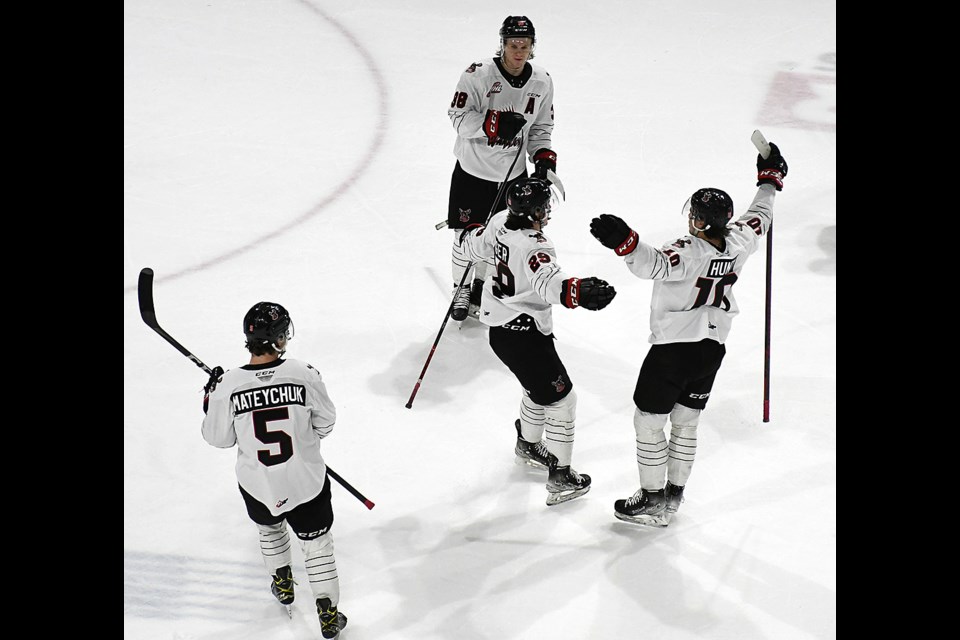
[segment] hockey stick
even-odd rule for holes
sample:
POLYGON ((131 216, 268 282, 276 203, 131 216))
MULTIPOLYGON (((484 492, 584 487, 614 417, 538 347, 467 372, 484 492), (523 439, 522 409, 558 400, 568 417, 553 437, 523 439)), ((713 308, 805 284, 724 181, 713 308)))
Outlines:
MULTIPOLYGON (((454 290, 454 294, 435 340, 426 360, 422 370, 405 407, 410 409, 423 380, 428 367, 436 350, 446 325, 451 315, 456 299, 457 294, 463 286, 473 264, 471 261, 466 268, 458 287, 454 290)), ((494 213, 508 183, 513 170, 520 156, 523 152, 523 138, 521 133, 521 141, 516 155, 506 174, 505 178, 500 187, 486 219, 485 226, 494 213)))
MULTIPOLYGON (((154 273, 151 268, 143 268, 140 273, 138 283, 138 296, 141 315, 145 323, 179 351, 211 376, 212 371, 209 367, 160 327, 156 317, 153 295, 153 285, 154 273)), ((370 510, 375 504, 365 497, 327 465, 327 473, 365 505, 370 510)))
MULTIPOLYGON (((765 315, 764 362, 763 418, 763 422, 769 422, 770 408, 770 363, 771 341, 771 306, 772 284, 772 221, 767 233, 766 272, 765 315)), ((759 130, 754 130, 751 139, 761 156, 765 159, 769 157, 771 150, 769 143, 759 130)))

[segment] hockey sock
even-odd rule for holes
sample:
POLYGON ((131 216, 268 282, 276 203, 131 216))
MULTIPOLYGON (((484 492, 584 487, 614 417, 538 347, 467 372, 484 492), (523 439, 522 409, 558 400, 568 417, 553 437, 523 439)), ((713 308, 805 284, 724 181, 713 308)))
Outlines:
POLYGON ((636 435, 636 453, 641 487, 651 491, 662 489, 665 485, 668 453, 664 429, 669 414, 656 414, 644 412, 636 408, 634 416, 634 424, 636 435))
POLYGON ((558 458, 558 466, 567 466, 571 464, 575 432, 576 407, 577 401, 576 392, 572 389, 569 394, 559 401, 552 404, 543 406, 545 422, 546 439, 545 444, 549 452, 558 458))
POLYGON ((289 535, 285 521, 275 525, 257 525, 259 532, 260 546, 265 566, 271 575, 275 575, 278 568, 291 565, 291 547, 289 535))
POLYGON ((335 607, 339 602, 340 591, 338 574, 334 554, 334 548, 332 536, 329 532, 316 538, 309 540, 300 540, 304 555, 306 567, 311 589, 315 599, 322 597, 329 598, 335 607))
POLYGON ((540 442, 544 429, 545 420, 544 411, 544 407, 535 403, 526 395, 524 395, 521 402, 520 413, 521 435, 524 440, 528 442, 535 443, 540 442))
POLYGON ((692 470, 697 448, 697 427, 701 411, 682 406, 676 405, 670 415, 671 425, 671 433, 669 447, 669 457, 667 465, 667 477, 675 486, 685 486, 692 470))

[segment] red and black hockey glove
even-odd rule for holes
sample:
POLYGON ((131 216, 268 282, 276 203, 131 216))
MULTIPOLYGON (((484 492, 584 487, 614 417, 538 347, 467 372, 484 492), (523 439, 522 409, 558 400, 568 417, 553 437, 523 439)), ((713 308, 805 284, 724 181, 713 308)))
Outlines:
POLYGON ((213 392, 220 381, 224 373, 223 367, 217 366, 211 371, 210 377, 207 383, 203 388, 204 392, 203 405, 203 410, 206 415, 208 408, 209 394, 213 392))
POLYGON ((606 247, 614 250, 618 256, 624 256, 630 253, 637 247, 638 239, 638 234, 629 227, 626 222, 616 216, 608 214, 602 214, 597 218, 593 218, 590 225, 591 234, 596 238, 606 247))
POLYGON ((526 123, 525 119, 521 114, 510 111, 502 111, 488 110, 483 125, 483 132, 487 137, 489 146, 500 144, 506 146, 510 144, 526 123))
POLYGON ((553 151, 549 149, 542 149, 537 151, 533 158, 535 166, 535 171, 534 176, 543 179, 547 179, 547 170, 556 172, 557 164, 557 154, 553 151))
POLYGON ((562 282, 561 303, 568 308, 575 308, 579 306, 589 310, 600 310, 610 304, 616 294, 615 288, 603 280, 593 277, 586 278, 570 278, 562 282))
POLYGON ((765 159, 758 154, 757 159, 758 179, 757 186, 764 184, 769 184, 774 185, 777 191, 781 191, 783 187, 783 178, 787 175, 788 167, 778 148, 775 144, 770 143, 771 151, 769 157, 765 159))

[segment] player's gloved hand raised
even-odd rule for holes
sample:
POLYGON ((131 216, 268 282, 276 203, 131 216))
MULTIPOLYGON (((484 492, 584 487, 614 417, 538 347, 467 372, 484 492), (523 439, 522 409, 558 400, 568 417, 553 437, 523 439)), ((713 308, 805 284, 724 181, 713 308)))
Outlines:
POLYGON ((510 111, 502 111, 488 110, 482 128, 484 133, 487 137, 489 146, 500 144, 506 146, 510 144, 526 123, 525 119, 521 114, 510 111))
POLYGON ((599 310, 604 308, 612 301, 616 294, 615 288, 605 281, 594 277, 586 278, 572 278, 562 281, 561 303, 568 308, 575 308, 579 306, 591 310, 599 310))
POLYGON ((557 154, 553 151, 549 149, 542 149, 537 151, 533 158, 535 166, 534 178, 535 177, 547 180, 547 170, 556 172, 557 162, 557 154))
POLYGON ((768 184, 774 185, 777 191, 781 191, 783 187, 783 178, 787 175, 788 167, 777 146, 772 141, 769 145, 771 149, 769 157, 765 159, 759 153, 757 157, 758 180, 757 185, 768 184))
POLYGON ((211 372, 210 377, 204 388, 205 395, 213 392, 225 372, 222 367, 216 365, 211 372))
POLYGON ((592 219, 590 226, 591 234, 596 238, 606 247, 614 250, 618 256, 624 256, 630 253, 636 248, 638 241, 638 236, 625 221, 616 216, 608 214, 602 214, 598 217, 592 219))

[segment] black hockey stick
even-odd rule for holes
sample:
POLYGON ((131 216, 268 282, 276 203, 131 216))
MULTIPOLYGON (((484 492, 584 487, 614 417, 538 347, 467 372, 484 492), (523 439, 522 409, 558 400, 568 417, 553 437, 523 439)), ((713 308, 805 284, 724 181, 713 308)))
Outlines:
MULTIPOLYGON (((764 371, 763 406, 763 422, 769 422, 770 412, 770 363, 771 341, 771 304, 772 282, 772 221, 767 233, 766 274, 765 309, 764 371)), ((765 159, 769 157, 771 150, 769 143, 759 130, 754 130, 751 139, 761 156, 765 159)))
MULTIPOLYGON (((207 373, 209 376, 213 371, 197 357, 184 347, 159 326, 156 316, 153 295, 153 285, 154 273, 151 268, 143 268, 140 273, 138 283, 138 293, 140 312, 145 323, 179 351, 207 373)), ((341 477, 328 465, 327 470, 328 474, 369 509, 375 505, 341 477)))
MULTIPOLYGON (((446 325, 451 315, 458 293, 463 286, 467 277, 473 265, 471 261, 465 270, 458 287, 454 290, 454 294, 435 340, 426 360, 422 370, 405 407, 410 409, 423 380, 428 367, 436 350, 446 325)), ((510 176, 519 158, 523 152, 523 135, 521 134, 520 143, 517 154, 507 172, 504 180, 500 187, 486 219, 485 225, 489 222, 509 181, 510 176)))

